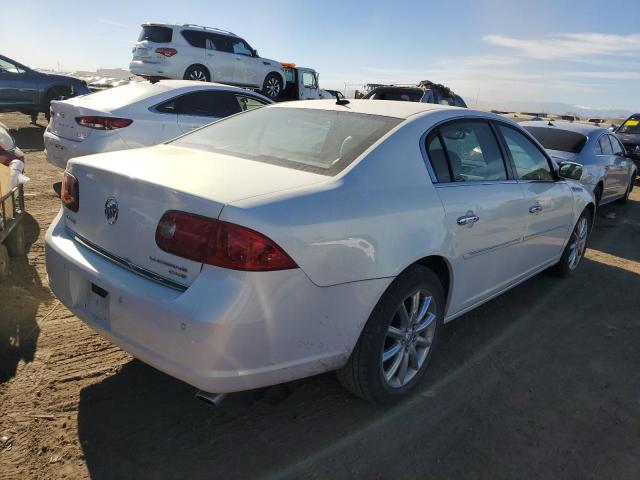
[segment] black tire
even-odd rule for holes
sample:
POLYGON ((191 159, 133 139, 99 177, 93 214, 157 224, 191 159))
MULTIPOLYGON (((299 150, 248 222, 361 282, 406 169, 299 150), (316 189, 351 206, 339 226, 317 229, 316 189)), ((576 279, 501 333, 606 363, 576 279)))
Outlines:
POLYGON ((282 94, 283 88, 283 83, 281 77, 277 74, 272 72, 267 75, 264 82, 262 90, 262 94, 273 100, 277 99, 282 94))
POLYGON ((0 244, 0 281, 5 280, 9 275, 9 255, 6 247, 2 244, 0 244))
POLYGON ((602 197, 603 190, 602 185, 598 184, 594 190, 594 194, 596 209, 599 208, 601 199, 602 197))
POLYGON ((576 270, 585 254, 589 237, 592 229, 592 215, 589 209, 585 209, 579 218, 573 230, 570 238, 566 245, 560 260, 552 269, 552 273, 561 278, 565 278, 570 276, 576 270), (583 246, 575 245, 579 234, 578 230, 580 229, 583 219, 586 220, 586 237, 583 246), (574 262, 572 255, 574 245, 578 249, 577 256, 577 261, 574 262))
MULTIPOLYGON (((445 299, 442 285, 437 276, 428 268, 415 264, 397 277, 384 293, 370 316, 346 365, 337 372, 338 379, 347 390, 367 401, 380 404, 390 404, 403 398, 413 390, 427 369, 438 343, 444 317, 445 299), (413 372, 406 384, 394 386, 386 379, 382 354, 388 346, 388 341, 397 342, 392 348, 400 344, 399 354, 390 359, 394 364, 399 355, 408 355, 408 349, 401 344, 401 340, 394 340, 389 335, 389 326, 399 318, 398 313, 404 299, 409 299, 415 291, 427 292, 432 298, 428 313, 435 316, 425 333, 429 330, 430 346, 423 351, 423 363, 416 369, 412 367, 413 372)), ((405 363, 405 373, 409 373, 407 363, 405 363)), ((396 338, 406 339, 406 336, 396 338)), ((403 367, 398 367, 397 372, 403 367)))
POLYGON ((624 205, 627 204, 630 195, 633 189, 634 185, 635 175, 633 175, 629 182, 629 184, 624 196, 614 201, 618 204, 624 205))
POLYGON ((184 74, 183 79, 187 80, 191 80, 207 82, 211 82, 211 77, 209 72, 207 68, 202 65, 195 64, 191 66, 186 70, 184 74))
POLYGON ((23 228, 22 224, 17 224, 13 229, 10 234, 6 239, 4 243, 8 251, 8 254, 12 257, 23 257, 26 253, 26 248, 24 228, 23 228))

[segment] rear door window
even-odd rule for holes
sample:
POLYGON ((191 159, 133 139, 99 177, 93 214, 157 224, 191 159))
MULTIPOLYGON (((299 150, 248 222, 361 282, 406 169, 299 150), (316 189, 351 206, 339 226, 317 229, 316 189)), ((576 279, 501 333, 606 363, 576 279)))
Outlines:
POLYGON ((170 43, 172 40, 173 29, 169 27, 153 25, 144 25, 137 41, 149 41, 155 43, 170 43))
POLYGON ((216 91, 199 91, 180 96, 165 102, 155 109, 163 113, 174 113, 181 115, 222 118, 242 111, 241 103, 232 92, 216 91))
POLYGON ((198 48, 206 48, 206 44, 207 36, 206 32, 197 31, 193 30, 185 30, 181 32, 186 41, 192 46, 198 48))
POLYGON ((617 138, 611 135, 608 135, 610 141, 612 146, 613 153, 614 155, 623 156, 625 155, 624 150, 624 149, 620 143, 617 138))
MULTIPOLYGON (((467 120, 450 123, 440 128, 437 134, 439 138, 439 145, 432 140, 428 146, 428 150, 433 156, 431 160, 432 166, 437 175, 441 171, 445 182, 446 178, 440 148, 445 155, 449 172, 450 181, 458 182, 475 181, 498 181, 507 179, 507 173, 505 163, 495 136, 489 124, 483 121, 467 120)), ((441 181, 439 175, 437 181, 441 181)))
POLYGON ((229 53, 233 53, 233 48, 232 43, 230 37, 224 35, 206 32, 207 42, 207 48, 213 50, 229 53))
POLYGON ((525 180, 542 181, 553 181, 555 180, 551 167, 547 158, 533 142, 520 132, 513 128, 502 125, 499 125, 499 129, 503 136, 507 147, 511 156, 519 179, 525 180))
POLYGON ((613 155, 613 150, 611 144, 609 140, 608 135, 603 135, 599 138, 598 142, 599 148, 599 154, 604 155, 613 155))

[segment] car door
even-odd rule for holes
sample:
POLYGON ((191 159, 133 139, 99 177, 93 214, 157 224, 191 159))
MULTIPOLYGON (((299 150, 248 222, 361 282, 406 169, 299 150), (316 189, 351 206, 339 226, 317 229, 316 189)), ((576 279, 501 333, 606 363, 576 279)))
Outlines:
POLYGON ((186 94, 179 98, 177 104, 177 119, 180 130, 184 133, 212 122, 218 119, 240 112, 241 108, 239 102, 233 92, 218 90, 205 90, 186 94))
POLYGON ((206 45, 206 65, 209 69, 212 75, 212 81, 231 84, 236 83, 236 75, 237 61, 233 52, 230 37, 224 35, 207 32, 206 45))
POLYGON ((596 149, 596 154, 599 164, 603 166, 605 170, 603 181, 604 187, 601 202, 606 203, 616 198, 620 195, 620 182, 619 178, 620 174, 616 165, 616 160, 611 143, 606 133, 602 133, 598 138, 596 149))
POLYGON ((315 72, 302 70, 299 76, 300 86, 299 84, 300 100, 309 99, 317 99, 321 97, 318 91, 318 85, 317 78, 315 72))
POLYGON ((262 60, 258 57, 254 57, 254 53, 250 46, 243 40, 238 38, 231 39, 233 52, 236 60, 234 73, 235 83, 239 85, 245 85, 260 86, 262 75, 262 68, 261 64, 262 60))
POLYGON ((33 107, 38 104, 38 78, 35 72, 26 69, 6 58, 0 57, 0 105, 8 108, 33 107))
POLYGON ((633 170, 632 162, 627 159, 625 155, 625 151, 622 145, 614 135, 606 134, 611 144, 614 158, 613 165, 614 173, 617 179, 617 183, 619 184, 618 195, 620 196, 625 195, 628 188, 633 170))
POLYGON ((502 124, 497 124, 514 171, 526 200, 526 208, 518 212, 525 220, 522 255, 519 260, 522 271, 528 272, 538 269, 555 261, 561 256, 564 246, 572 227, 573 211, 573 194, 570 186, 565 180, 558 178, 553 169, 551 161, 541 149, 527 136, 515 127, 502 124))
POLYGON ((487 120, 457 120, 443 125, 427 136, 426 147, 436 181, 435 186, 446 213, 446 228, 450 232, 448 242, 449 256, 456 279, 451 301, 451 313, 456 313, 467 309, 504 289, 521 275, 519 268, 520 244, 523 235, 526 217, 522 214, 525 204, 523 192, 508 170, 494 131, 487 120))

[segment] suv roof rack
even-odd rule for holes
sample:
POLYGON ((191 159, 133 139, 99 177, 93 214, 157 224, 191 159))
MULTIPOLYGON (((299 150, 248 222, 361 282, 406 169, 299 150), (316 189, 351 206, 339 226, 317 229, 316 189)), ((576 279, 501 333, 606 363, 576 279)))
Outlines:
POLYGON ((180 26, 187 27, 194 27, 201 28, 207 30, 216 31, 238 37, 235 33, 225 30, 213 27, 209 27, 195 24, 183 24, 180 26))

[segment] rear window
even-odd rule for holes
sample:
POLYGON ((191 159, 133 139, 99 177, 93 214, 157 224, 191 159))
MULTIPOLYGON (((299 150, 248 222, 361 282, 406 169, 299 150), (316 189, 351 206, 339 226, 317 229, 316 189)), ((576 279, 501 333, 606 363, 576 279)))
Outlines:
POLYGON ((143 26, 138 41, 148 41, 156 43, 170 43, 172 40, 172 35, 173 31, 172 28, 161 26, 148 26, 143 26))
POLYGON ((370 98, 378 100, 385 100, 404 101, 419 102, 424 94, 423 90, 390 90, 377 92, 373 94, 370 98))
POLYGON ((579 133, 565 130, 551 128, 541 127, 525 126, 524 128, 535 137, 542 146, 546 149, 574 153, 579 153, 582 149, 587 141, 587 137, 579 133))
POLYGON ((116 109, 165 92, 171 89, 160 83, 152 84, 149 82, 136 82, 125 85, 100 91, 83 96, 83 102, 89 104, 95 108, 105 109, 108 111, 112 111, 116 109))
POLYGON ((173 141, 172 145, 241 157, 247 159, 330 176, 336 175, 357 158, 365 150, 403 120, 397 118, 340 111, 294 108, 262 108, 231 117, 198 130, 173 141))

